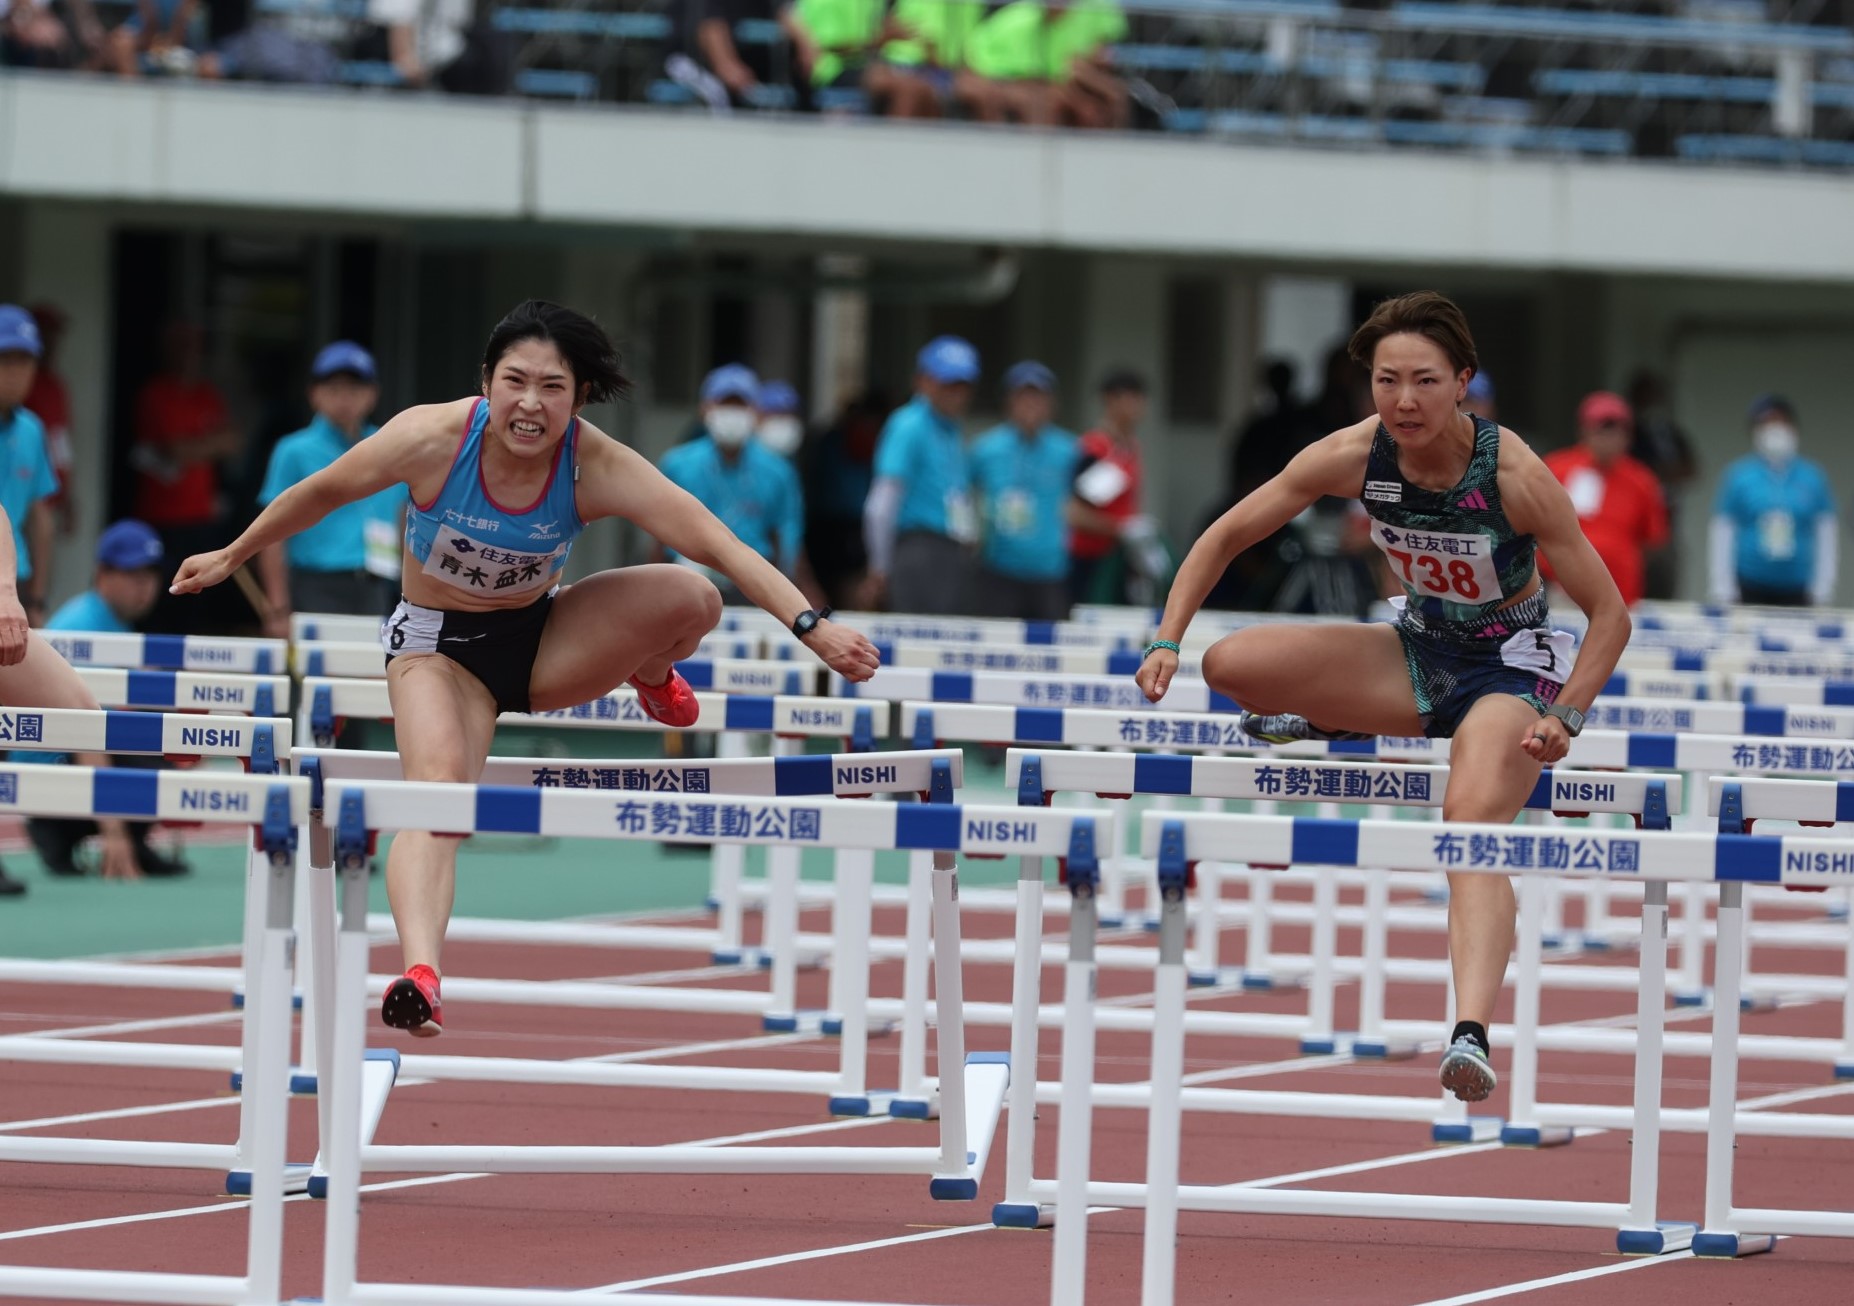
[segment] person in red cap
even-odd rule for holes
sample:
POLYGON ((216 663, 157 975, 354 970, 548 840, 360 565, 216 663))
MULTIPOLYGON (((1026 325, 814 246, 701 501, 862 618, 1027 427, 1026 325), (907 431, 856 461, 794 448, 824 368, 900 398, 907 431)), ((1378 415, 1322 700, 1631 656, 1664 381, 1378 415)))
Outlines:
MULTIPOLYGON (((1667 545, 1669 533, 1668 512, 1660 483, 1647 466, 1627 453, 1635 422, 1629 404, 1616 393, 1600 390, 1587 396, 1578 407, 1578 443, 1547 455, 1543 460, 1567 491, 1585 535, 1610 572, 1626 604, 1633 606, 1645 596, 1646 553, 1667 545)), ((1540 566, 1548 580, 1554 580, 1548 558, 1541 555, 1540 566)))

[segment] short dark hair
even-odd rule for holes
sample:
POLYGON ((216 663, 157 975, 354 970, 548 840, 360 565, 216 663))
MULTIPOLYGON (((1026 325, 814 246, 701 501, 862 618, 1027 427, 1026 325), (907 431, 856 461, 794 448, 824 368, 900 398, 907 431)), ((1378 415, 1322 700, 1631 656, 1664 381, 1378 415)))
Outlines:
POLYGON ((1143 395, 1148 394, 1148 387, 1144 377, 1138 371, 1125 367, 1118 367, 1110 370, 1103 376, 1099 386, 1099 393, 1104 396, 1118 393, 1131 392, 1143 395))
POLYGON ((590 317, 551 302, 531 299, 516 306, 493 328, 484 352, 483 370, 486 381, 507 351, 522 340, 538 340, 552 343, 568 365, 577 388, 583 392, 583 403, 601 403, 627 394, 631 385, 622 370, 619 354, 604 330, 590 317))
POLYGON ((1350 357, 1367 369, 1373 368, 1376 347, 1388 336, 1407 333, 1423 336, 1443 350, 1455 371, 1478 372, 1478 356, 1464 313, 1452 300, 1436 291, 1418 291, 1382 301, 1352 336, 1348 346, 1350 357))

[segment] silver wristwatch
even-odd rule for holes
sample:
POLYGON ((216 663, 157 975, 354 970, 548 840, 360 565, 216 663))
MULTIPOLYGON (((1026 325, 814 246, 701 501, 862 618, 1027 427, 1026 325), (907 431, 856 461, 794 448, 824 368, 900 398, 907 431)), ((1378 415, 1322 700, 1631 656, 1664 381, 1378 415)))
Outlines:
POLYGON ((1544 709, 1541 715, 1556 717, 1563 723, 1568 734, 1574 738, 1580 735, 1586 720, 1585 713, 1572 706, 1560 704, 1555 704, 1544 709))

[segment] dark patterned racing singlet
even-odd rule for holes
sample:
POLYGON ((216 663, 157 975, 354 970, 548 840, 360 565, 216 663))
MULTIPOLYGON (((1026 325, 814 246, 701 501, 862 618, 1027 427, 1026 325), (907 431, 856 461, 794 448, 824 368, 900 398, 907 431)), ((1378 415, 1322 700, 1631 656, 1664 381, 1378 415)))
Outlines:
POLYGON ((1407 596, 1402 622, 1431 635, 1466 640, 1497 638, 1544 623, 1548 612, 1542 586, 1530 600, 1505 609, 1500 608, 1532 583, 1536 543, 1533 535, 1516 532, 1504 513, 1498 485, 1499 426, 1476 415, 1472 456, 1457 486, 1437 492, 1408 482, 1400 470, 1395 440, 1380 422, 1369 453, 1361 499, 1371 519, 1371 535, 1407 596))

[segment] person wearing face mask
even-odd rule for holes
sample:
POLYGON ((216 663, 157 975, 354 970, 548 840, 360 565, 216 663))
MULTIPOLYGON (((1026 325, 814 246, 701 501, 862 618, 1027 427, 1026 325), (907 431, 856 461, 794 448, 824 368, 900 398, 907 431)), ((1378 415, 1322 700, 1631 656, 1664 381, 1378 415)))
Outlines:
POLYGON ((1715 602, 1778 606, 1825 605, 1833 599, 1838 565, 1838 511, 1828 479, 1818 464, 1800 456, 1796 413, 1789 401, 1779 395, 1759 396, 1748 412, 1754 451, 1730 464, 1722 477, 1710 533, 1711 596, 1715 602))
POLYGON ((760 416, 755 438, 768 450, 788 460, 795 460, 805 437, 805 426, 799 414, 800 404, 798 393, 789 383, 778 380, 767 380, 760 386, 756 402, 760 416))
POLYGON ((1052 423, 1056 377, 1041 362, 1023 361, 1012 366, 1004 376, 1006 421, 977 438, 969 453, 982 530, 981 575, 975 602, 979 615, 1045 621, 1065 620, 1068 616, 1066 528, 1063 515, 1078 457, 1078 437, 1052 423))
MULTIPOLYGON (((659 465, 667 478, 694 496, 744 543, 792 578, 797 577, 803 538, 803 502, 797 474, 789 460, 772 451, 753 436, 763 420, 757 401, 762 387, 754 371, 740 364, 730 364, 711 371, 701 387, 701 434, 667 452, 659 465)), ((711 575, 728 603, 741 603, 743 597, 721 577, 711 575)), ((668 549, 665 556, 684 565, 697 566, 692 561, 668 549)))

